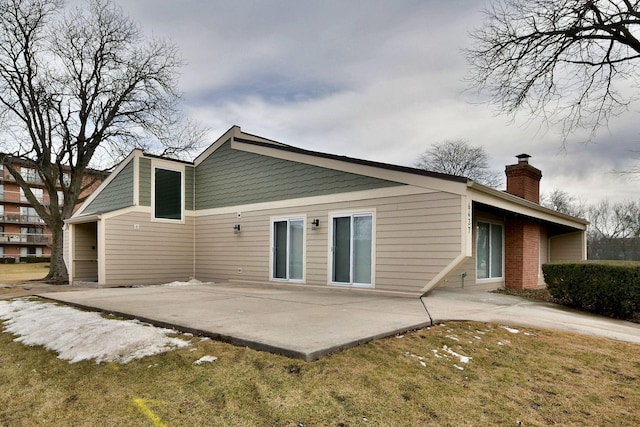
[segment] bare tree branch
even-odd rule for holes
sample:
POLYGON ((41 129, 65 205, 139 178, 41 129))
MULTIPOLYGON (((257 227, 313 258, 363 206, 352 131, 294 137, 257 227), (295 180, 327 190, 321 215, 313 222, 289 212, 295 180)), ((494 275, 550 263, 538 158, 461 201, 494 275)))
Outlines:
POLYGON ((638 99, 638 92, 629 88, 638 83, 638 60, 640 56, 640 41, 636 36, 640 28, 640 2, 624 0, 494 0, 485 13, 485 19, 481 27, 470 33, 475 45, 465 52, 471 68, 468 78, 471 85, 489 96, 489 100, 501 112, 512 115, 524 109, 534 118, 539 117, 551 124, 562 124, 565 138, 576 129, 587 129, 591 140, 599 127, 606 126, 610 118, 627 110, 630 103, 638 99))

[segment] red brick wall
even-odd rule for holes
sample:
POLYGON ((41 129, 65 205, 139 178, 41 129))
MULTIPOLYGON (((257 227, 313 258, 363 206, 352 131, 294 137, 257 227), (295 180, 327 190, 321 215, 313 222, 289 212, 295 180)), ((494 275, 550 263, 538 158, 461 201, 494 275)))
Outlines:
POLYGON ((507 193, 509 193, 533 202, 539 203, 539 182, 542 175, 540 171, 527 163, 523 162, 515 165, 510 165, 506 167, 507 185, 507 193))
POLYGON ((539 284, 538 273, 539 275, 540 227, 538 223, 522 218, 510 218, 506 220, 505 229, 505 287, 516 289, 533 289, 538 288, 539 284))

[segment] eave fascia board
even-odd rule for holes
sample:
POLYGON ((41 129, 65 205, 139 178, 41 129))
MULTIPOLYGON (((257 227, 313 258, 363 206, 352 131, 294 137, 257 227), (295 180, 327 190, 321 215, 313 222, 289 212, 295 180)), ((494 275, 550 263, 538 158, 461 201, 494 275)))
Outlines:
POLYGON ((472 201, 478 202, 484 204, 549 222, 571 227, 580 230, 585 231, 589 223, 587 220, 575 217, 549 209, 532 202, 510 194, 483 185, 476 182, 470 181, 469 188, 472 201))
POLYGON ((217 150, 221 146, 225 143, 230 140, 235 136, 241 135, 241 130, 239 126, 234 125, 222 135, 206 149, 199 155, 194 159, 193 164, 196 167, 203 161, 217 150))

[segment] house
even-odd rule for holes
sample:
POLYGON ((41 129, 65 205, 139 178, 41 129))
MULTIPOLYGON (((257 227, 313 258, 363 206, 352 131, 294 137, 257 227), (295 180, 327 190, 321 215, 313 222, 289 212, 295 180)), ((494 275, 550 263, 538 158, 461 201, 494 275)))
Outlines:
MULTIPOLYGON (((52 240, 51 230, 46 224, 26 197, 22 189, 11 174, 6 166, 0 163, 0 262, 14 262, 26 257, 50 257, 52 240)), ((43 182, 37 170, 37 166, 34 162, 19 158, 7 156, 7 160, 28 184, 36 199, 46 207, 51 206, 52 202, 43 182)), ((91 187, 82 192, 81 197, 85 197, 99 185, 102 179, 102 175, 94 171, 89 171, 85 180, 87 184, 92 183, 91 187)), ((58 185, 57 198, 58 207, 62 207, 64 201, 61 189, 58 185)), ((69 171, 63 171, 63 179, 66 183, 70 178, 69 171)))
POLYGON ((540 171, 529 164, 526 154, 506 169, 508 184, 506 193, 479 184, 466 178, 299 149, 243 132, 235 125, 192 162, 169 160, 134 150, 65 224, 65 258, 72 282, 89 280, 104 285, 156 284, 193 277, 203 281, 276 282, 355 288, 420 295, 439 285, 481 289, 502 287, 533 288, 543 285, 540 265, 549 261, 586 259, 586 221, 547 209, 538 204, 540 171))

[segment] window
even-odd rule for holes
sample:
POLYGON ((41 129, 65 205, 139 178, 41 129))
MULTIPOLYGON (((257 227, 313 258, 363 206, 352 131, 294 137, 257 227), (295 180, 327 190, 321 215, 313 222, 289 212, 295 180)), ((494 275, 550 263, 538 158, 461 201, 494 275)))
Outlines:
POLYGON ((155 167, 154 172, 154 217, 158 219, 179 220, 183 220, 183 195, 182 172, 180 171, 155 167))
POLYGON ((303 280, 304 256, 304 218, 292 218, 290 219, 280 219, 272 221, 272 279, 287 280, 295 280, 299 281, 303 280))
POLYGON ((33 168, 21 167, 21 173, 20 173, 22 177, 26 182, 37 183, 41 183, 41 180, 36 169, 33 168))
POLYGON ((37 222, 41 223, 44 222, 39 216, 36 211, 35 208, 29 207, 21 207, 20 210, 21 221, 24 222, 37 222))
MULTIPOLYGON (((43 196, 43 189, 39 188, 31 188, 31 190, 35 198, 41 203, 42 203, 44 199, 43 196)), ((22 188, 20 188, 20 201, 23 202, 28 202, 28 200, 22 188)))
POLYGON ((23 257, 32 256, 36 256, 40 257, 43 255, 42 248, 40 247, 24 247, 20 248, 20 256, 23 257))
POLYGON ((477 250, 476 254, 477 270, 477 279, 503 278, 503 229, 502 225, 493 223, 477 222, 477 250))
POLYGON ((332 249, 331 279, 332 283, 360 286, 372 286, 372 281, 373 235, 372 231, 373 223, 373 217, 371 213, 341 215, 332 215, 332 249))

